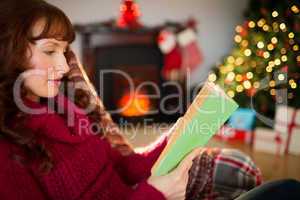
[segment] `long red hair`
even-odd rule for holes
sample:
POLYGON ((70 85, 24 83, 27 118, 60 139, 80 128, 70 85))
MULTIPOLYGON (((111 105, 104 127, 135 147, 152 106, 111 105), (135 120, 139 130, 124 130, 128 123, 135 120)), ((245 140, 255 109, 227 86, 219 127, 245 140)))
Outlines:
MULTIPOLYGON (((22 147, 26 152, 26 158, 14 157, 21 161, 36 159, 41 160, 41 170, 47 172, 52 168, 53 164, 51 157, 51 152, 47 151, 44 145, 37 142, 34 134, 29 130, 24 129, 24 122, 26 117, 26 113, 21 112, 14 101, 13 96, 13 85, 20 74, 30 67, 26 55, 30 43, 34 43, 36 40, 44 38, 54 38, 58 40, 68 41, 70 43, 74 41, 75 35, 73 27, 67 16, 58 8, 42 0, 24 0, 20 1, 14 0, 3 0, 0 4, 0 25, 1 29, 0 34, 0 134, 6 139, 22 147), (46 21, 44 29, 40 35, 35 37, 32 36, 32 29, 36 22, 42 19, 46 21), (14 128, 9 127, 8 121, 13 118, 19 122, 14 128)), ((82 90, 76 90, 75 97, 75 102, 79 107, 84 108, 89 105, 91 97, 89 93, 82 90)), ((97 122, 101 123, 102 118, 105 114, 104 110, 97 107, 89 114, 90 118, 97 122)), ((23 87, 21 95, 26 95, 26 91, 23 87)))

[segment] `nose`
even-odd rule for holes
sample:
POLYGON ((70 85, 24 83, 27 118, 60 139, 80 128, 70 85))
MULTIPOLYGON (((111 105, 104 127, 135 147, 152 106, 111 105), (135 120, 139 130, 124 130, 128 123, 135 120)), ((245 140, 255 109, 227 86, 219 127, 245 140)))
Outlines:
POLYGON ((65 59, 57 65, 56 70, 57 71, 62 75, 68 73, 70 70, 69 66, 66 61, 66 59, 65 59))

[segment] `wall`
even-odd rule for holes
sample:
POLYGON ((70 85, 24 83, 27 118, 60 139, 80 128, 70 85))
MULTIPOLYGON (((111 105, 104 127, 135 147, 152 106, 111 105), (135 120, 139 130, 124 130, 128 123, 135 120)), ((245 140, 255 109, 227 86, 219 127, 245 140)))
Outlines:
MULTIPOLYGON (((243 21, 243 12, 247 6, 248 0, 163 0, 140 0, 138 1, 143 16, 142 16, 141 20, 144 24, 149 25, 161 24, 167 20, 175 20, 182 21, 191 16, 195 17, 198 22, 198 36, 199 44, 203 53, 204 61, 200 67, 192 74, 191 84, 195 84, 205 79, 210 68, 220 61, 223 56, 229 53, 233 43, 233 36, 235 26, 243 21)), ((48 0, 48 2, 52 3, 62 9, 70 18, 73 23, 82 23, 95 22, 110 19, 118 16, 118 10, 121 0, 48 0)), ((75 42, 74 47, 79 54, 80 52, 79 37, 75 42)))

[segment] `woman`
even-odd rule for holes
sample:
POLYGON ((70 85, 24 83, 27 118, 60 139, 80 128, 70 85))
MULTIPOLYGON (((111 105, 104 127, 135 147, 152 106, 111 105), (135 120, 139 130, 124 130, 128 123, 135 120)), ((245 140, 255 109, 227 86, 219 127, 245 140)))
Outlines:
POLYGON ((124 147, 116 142, 113 149, 108 141, 97 135, 105 135, 106 131, 112 133, 116 130, 103 108, 95 104, 88 114, 84 110, 92 104, 91 95, 83 90, 75 90, 74 95, 69 89, 70 84, 66 85, 63 93, 61 84, 71 83, 74 88, 74 74, 79 73, 69 68, 74 60, 69 44, 74 40, 75 36, 72 26, 69 20, 61 10, 41 0, 30 0, 16 1, 6 0, 1 2, 0 25, 2 29, 0 36, 0 125, 1 136, 0 143, 0 199, 124 199, 185 199, 188 179, 188 172, 192 165, 193 158, 200 154, 200 148, 194 151, 186 157, 176 169, 166 176, 156 177, 150 176, 150 169, 166 144, 166 136, 161 138, 153 149, 143 154, 128 153, 124 147), (106 128, 110 126, 110 130, 103 129, 100 134, 90 126, 95 122, 106 128), (72 95, 76 96, 73 100, 72 95))

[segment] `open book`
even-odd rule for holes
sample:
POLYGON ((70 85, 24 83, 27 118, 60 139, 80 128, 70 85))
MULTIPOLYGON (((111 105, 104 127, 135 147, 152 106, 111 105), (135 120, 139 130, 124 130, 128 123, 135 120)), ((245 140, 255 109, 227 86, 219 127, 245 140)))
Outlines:
POLYGON ((183 158, 195 148, 204 146, 209 140, 225 122, 238 107, 237 103, 226 95, 220 87, 207 81, 190 106, 185 114, 174 128, 173 132, 169 140, 167 145, 152 168, 152 175, 160 176, 168 173, 174 169, 179 164, 183 158))

